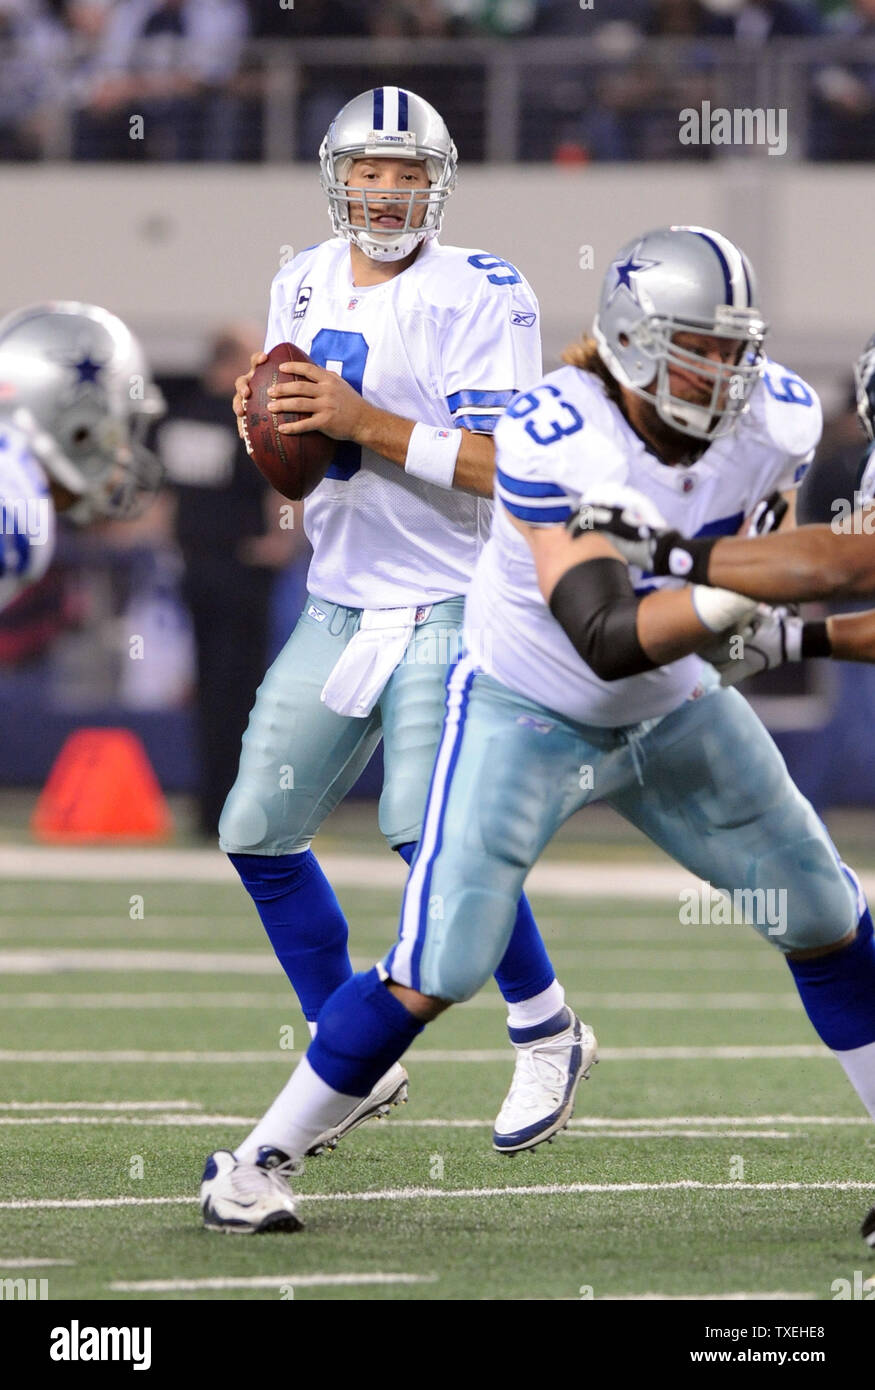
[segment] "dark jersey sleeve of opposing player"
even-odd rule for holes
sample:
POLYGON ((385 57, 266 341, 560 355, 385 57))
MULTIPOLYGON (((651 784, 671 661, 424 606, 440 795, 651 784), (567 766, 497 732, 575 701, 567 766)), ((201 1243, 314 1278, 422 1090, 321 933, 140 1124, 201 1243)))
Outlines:
POLYGON ((834 519, 849 515, 862 502, 870 500, 868 487, 860 496, 864 475, 873 455, 872 447, 861 455, 858 449, 845 448, 829 454, 820 454, 808 469, 797 492, 796 507, 797 525, 830 524, 834 519))

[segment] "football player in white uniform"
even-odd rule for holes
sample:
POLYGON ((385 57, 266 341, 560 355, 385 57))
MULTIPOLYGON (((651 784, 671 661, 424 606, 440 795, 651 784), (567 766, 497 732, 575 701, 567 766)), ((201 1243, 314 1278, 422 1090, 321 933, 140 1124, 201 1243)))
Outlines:
MULTIPOLYGON (((837 470, 829 457, 818 458, 807 472, 799 491, 796 513, 798 526, 831 526, 831 537, 821 529, 811 539, 806 531, 789 542, 783 538, 777 552, 756 550, 756 571, 749 568, 742 552, 740 564, 731 550, 733 568, 720 575, 726 548, 722 547, 715 559, 716 582, 756 595, 772 596, 777 583, 781 597, 802 599, 834 595, 867 596, 875 593, 875 408, 875 336, 868 343, 854 366, 858 415, 869 444, 860 460, 844 459, 837 470)), ((720 668, 723 684, 732 684, 760 671, 815 656, 845 661, 875 662, 875 609, 807 621, 791 610, 762 603, 748 624, 719 640, 707 658, 720 668)), ((699 565, 705 559, 699 542, 699 565)))
POLYGON ((523 879, 563 820, 584 804, 604 799, 693 873, 732 895, 740 914, 785 954, 809 1016, 875 1118, 875 946, 866 901, 813 810, 792 783, 773 742, 746 702, 690 651, 752 610, 738 595, 628 568, 610 539, 574 525, 583 498, 632 488, 650 515, 707 538, 736 531, 764 496, 792 485, 820 437, 820 408, 812 390, 792 373, 761 356, 765 330, 748 261, 731 241, 705 228, 671 227, 644 235, 623 248, 605 278, 593 339, 569 353, 568 364, 516 399, 497 426, 496 515, 469 592, 465 626, 493 639, 459 661, 448 682, 448 706, 418 850, 405 889, 398 941, 380 965, 344 984, 326 1005, 307 1055, 254 1134, 271 1151, 275 1172, 216 1154, 201 1196, 206 1212, 226 1198, 228 1172, 262 1218, 297 1221, 285 1174, 321 1129, 359 1097, 437 1013, 480 988, 506 949, 523 879), (784 912, 763 910, 778 891, 784 912))
MULTIPOLYGON (((441 245, 436 236, 456 177, 456 150, 440 115, 417 95, 393 86, 363 93, 345 106, 332 123, 321 148, 322 182, 335 235, 285 264, 273 280, 265 348, 287 340, 303 347, 318 366, 297 363, 271 405, 278 412, 306 412, 307 419, 278 426, 285 433, 320 429, 340 442, 326 477, 305 502, 304 525, 313 547, 305 611, 260 688, 242 745, 239 773, 220 818, 220 842, 241 876, 312 1029, 327 997, 352 976, 344 914, 310 847, 319 826, 350 790, 382 738, 385 770, 378 820, 389 845, 409 863, 415 849, 443 716, 446 674, 461 649, 462 600, 489 529, 494 461, 493 428, 516 392, 536 382, 541 370, 537 300, 514 266, 487 252, 441 245)), ((595 1038, 567 1007, 526 901, 521 899, 507 953, 496 972, 517 1057, 514 1081, 496 1124, 494 1144, 513 1151, 546 1139, 567 1122, 578 1081, 595 1059, 595 1038)), ((317 1150, 406 1095, 406 1072, 395 1065, 311 1146, 317 1150)), ((249 387, 241 377, 234 406, 239 419, 249 387)))
POLYGON ((54 552, 57 512, 80 525, 100 517, 123 519, 137 514, 161 483, 162 470, 156 457, 144 447, 144 437, 149 425, 164 413, 164 403, 136 340, 122 321, 98 306, 61 301, 27 306, 0 320, 0 566, 0 608, 6 607, 26 585, 36 582, 46 572, 54 552))

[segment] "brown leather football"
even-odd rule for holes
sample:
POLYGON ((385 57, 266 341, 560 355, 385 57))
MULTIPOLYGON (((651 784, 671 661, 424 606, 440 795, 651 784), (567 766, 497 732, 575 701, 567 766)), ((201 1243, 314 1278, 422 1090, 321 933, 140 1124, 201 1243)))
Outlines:
POLYGON ((307 418, 293 412, 271 412, 268 408, 270 387, 293 380, 289 373, 279 371, 279 363, 286 361, 311 362, 311 358, 300 348, 288 342, 272 347, 266 361, 256 368, 249 382, 251 395, 244 401, 243 434, 247 452, 269 483, 280 493, 291 500, 300 500, 308 496, 323 479, 335 453, 336 441, 320 431, 311 431, 297 435, 282 434, 277 428, 280 424, 307 418))

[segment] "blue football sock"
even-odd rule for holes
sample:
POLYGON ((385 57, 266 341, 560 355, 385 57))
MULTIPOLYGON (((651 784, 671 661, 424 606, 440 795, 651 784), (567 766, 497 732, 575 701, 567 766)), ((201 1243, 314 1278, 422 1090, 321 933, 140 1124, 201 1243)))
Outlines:
POLYGON ((834 1051, 846 1051, 875 1042, 875 942, 871 915, 868 910, 862 915, 855 940, 840 950, 808 960, 787 960, 808 1017, 824 1043, 834 1051))
POLYGON ((347 923, 336 897, 313 853, 309 851, 279 856, 229 854, 230 859, 254 902, 277 957, 298 996, 305 1019, 312 1021, 333 992, 353 975, 347 947, 348 935, 347 923))
POLYGON ((393 1063, 400 1058, 425 1025, 405 1008, 380 979, 377 968, 355 975, 333 993, 319 1014, 317 1033, 307 1052, 307 1060, 318 1076, 336 1091, 349 1096, 366 1096, 393 1063))
POLYGON ((526 896, 521 894, 511 939, 495 973, 495 979, 506 1002, 513 1003, 532 998, 546 989, 555 980, 555 972, 526 896))

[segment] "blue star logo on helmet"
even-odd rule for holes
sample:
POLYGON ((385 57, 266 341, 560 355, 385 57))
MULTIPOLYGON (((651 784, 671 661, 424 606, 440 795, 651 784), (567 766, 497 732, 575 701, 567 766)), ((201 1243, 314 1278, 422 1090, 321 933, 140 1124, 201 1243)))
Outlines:
POLYGON ((106 363, 97 363, 91 359, 90 355, 87 351, 80 360, 72 364, 78 375, 78 384, 97 383, 98 375, 106 363))
POLYGON ((614 262, 611 268, 616 272, 617 280, 610 292, 607 304, 609 306, 622 288, 626 288, 637 304, 641 304, 636 287, 631 278, 662 263, 659 261, 646 259, 636 260, 636 254, 640 249, 641 241, 625 259, 614 262))

